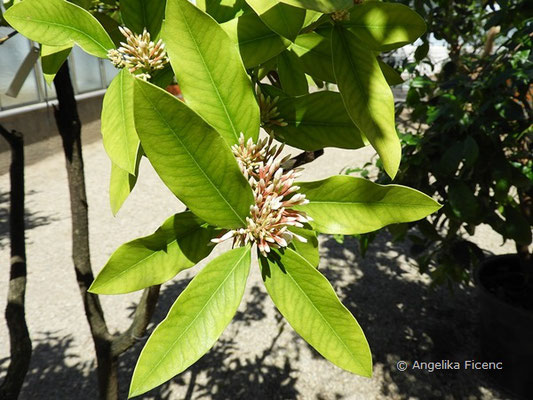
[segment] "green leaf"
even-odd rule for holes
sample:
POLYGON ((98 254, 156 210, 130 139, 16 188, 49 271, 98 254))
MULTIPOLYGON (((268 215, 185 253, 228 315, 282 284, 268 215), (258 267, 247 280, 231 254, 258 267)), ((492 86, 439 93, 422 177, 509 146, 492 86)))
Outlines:
POLYGON ((90 292, 100 294, 119 294, 132 292, 155 285, 161 284, 171 279, 180 272, 193 266, 209 255, 213 248, 210 241, 216 234, 213 228, 203 227, 204 222, 190 212, 183 212, 170 217, 156 232, 151 235, 134 240, 122 245, 114 252, 89 289, 90 292))
POLYGON ((287 94, 295 96, 309 93, 308 92, 308 83, 305 74, 298 58, 295 54, 289 51, 286 51, 277 56, 278 72, 282 88, 287 94))
POLYGON ((509 205, 505 207, 504 214, 506 221, 505 226, 504 224, 505 235, 518 243, 518 244, 526 246, 530 245, 532 241, 532 230, 531 226, 528 222, 527 218, 520 210, 509 205))
POLYGON ((364 146, 359 129, 353 123, 346 111, 340 93, 328 91, 321 91, 297 97, 280 98, 278 105, 279 117, 283 119, 287 126, 270 125, 278 139, 292 146, 308 151, 313 151, 327 147, 334 147, 352 149, 360 148, 364 146))
POLYGON ((462 181, 456 180, 451 182, 448 188, 448 197, 449 205, 451 206, 453 214, 462 221, 469 222, 477 221, 479 216, 480 210, 477 198, 474 193, 468 185, 462 181))
POLYGON ((165 21, 163 25, 162 37, 166 44, 169 57, 187 105, 199 114, 224 137, 229 145, 237 143, 241 132, 248 138, 257 139, 260 125, 259 109, 250 80, 244 68, 239 52, 234 43, 219 25, 209 16, 196 7, 187 0, 168 0, 165 21))
POLYGON ((163 181, 177 197, 181 200, 198 216, 210 224, 227 228, 233 228, 245 225, 245 217, 249 215, 250 206, 253 202, 253 195, 250 186, 241 171, 231 150, 220 134, 183 103, 167 92, 149 83, 136 79, 134 93, 135 125, 145 153, 163 181))
POLYGON ((137 181, 138 169, 141 157, 141 152, 139 152, 135 173, 131 174, 112 163, 110 180, 109 193, 111 210, 114 216, 116 215, 134 188, 137 181))
POLYGON ((51 85, 55 76, 64 62, 66 61, 72 49, 72 45, 55 46, 41 45, 41 63, 44 77, 48 85, 51 85))
POLYGON ((305 72, 313 77, 323 81, 335 83, 335 78, 333 70, 331 46, 331 40, 315 32, 299 35, 293 44, 291 45, 290 50, 298 56, 305 72))
POLYGON ((415 12, 403 4, 372 1, 354 6, 351 11, 349 19, 341 23, 344 26, 357 36, 357 40, 363 45, 373 50, 384 51, 388 51, 413 42, 426 31, 426 25, 423 19, 415 12))
POLYGON ((276 251, 272 256, 279 256, 278 260, 268 259, 268 268, 263 264, 263 272, 265 285, 269 294, 276 306, 297 333, 313 347, 324 357, 339 367, 353 373, 369 377, 372 375, 372 358, 369 346, 361 328, 351 313, 342 304, 336 295, 334 289, 324 276, 300 255, 290 249, 286 249, 284 253, 280 254, 276 251))
POLYGON ((97 57, 106 58, 108 50, 115 47, 111 39, 99 22, 88 12, 82 8, 71 3, 61 0, 26 0, 14 5, 3 15, 12 27, 31 40, 51 46, 63 46, 77 44, 86 52, 97 57))
POLYGON ((391 90, 385 79, 374 54, 363 46, 360 40, 350 33, 340 27, 336 27, 332 34, 333 64, 337 84, 348 113, 356 125, 368 139, 379 155, 387 173, 392 179, 396 175, 401 157, 401 144, 395 129, 394 100, 391 90))
POLYGON ((441 206, 434 200, 428 196, 414 189, 398 185, 379 185, 365 179, 348 176, 334 176, 321 181, 296 183, 301 188, 300 192, 305 194, 310 203, 295 208, 305 212, 314 219, 311 224, 315 230, 322 233, 351 235, 371 232, 390 224, 417 221, 438 210, 441 206))
POLYGON ((129 397, 140 395, 172 378, 183 371, 195 362, 211 348, 234 316, 241 301, 249 272, 251 259, 249 246, 230 250, 209 263, 190 283, 180 295, 165 318, 152 333, 141 353, 134 371, 129 393, 129 397))
POLYGON ((336 11, 347 9, 353 6, 353 0, 280 0, 281 2, 292 5, 296 7, 318 11, 324 13, 332 13, 336 11))
POLYGON ((130 174, 135 174, 135 170, 140 144, 135 127, 133 107, 133 98, 134 78, 126 69, 122 69, 112 81, 104 97, 101 121, 101 128, 103 139, 103 145, 109 157, 113 163, 130 174))
POLYGON ((125 38, 119 29, 120 24, 114 19, 110 16, 106 14, 98 12, 93 12, 92 14, 99 22, 104 28, 112 40, 116 47, 119 47, 121 42, 123 42, 125 38))
POLYGON ((141 34, 146 27, 152 38, 154 38, 159 34, 164 16, 166 0, 120 0, 120 9, 123 20, 127 27, 137 34, 141 34))
POLYGON ((249 8, 245 0, 196 0, 196 4, 200 9, 208 14, 219 23, 223 23, 240 16, 249 8))
POLYGON ((261 64, 282 52, 290 43, 288 40, 281 37, 266 26, 257 15, 253 13, 249 13, 221 24, 221 26, 234 42, 238 44, 242 60, 246 68, 250 68, 261 64))
POLYGON ((388 84, 391 86, 402 84, 404 81, 399 73, 392 67, 388 64, 379 59, 378 58, 378 63, 385 78, 388 84))
POLYGON ((246 0, 249 5, 261 19, 271 30, 292 41, 296 38, 305 21, 306 10, 291 6, 283 3, 277 0, 246 0))
POLYGON ((319 250, 319 245, 317 235, 315 231, 311 229, 294 227, 287 228, 292 232, 306 239, 308 242, 302 242, 297 239, 293 240, 290 245, 294 250, 308 262, 316 268, 319 266, 320 259, 319 250))

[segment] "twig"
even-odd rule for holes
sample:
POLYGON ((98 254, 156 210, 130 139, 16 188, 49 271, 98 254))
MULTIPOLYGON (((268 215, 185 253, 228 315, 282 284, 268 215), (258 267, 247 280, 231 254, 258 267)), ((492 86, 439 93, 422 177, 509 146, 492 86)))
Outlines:
POLYGON ((1 38, 0 39, 0 45, 4 44, 8 40, 18 34, 18 31, 14 31, 9 34, 1 38))

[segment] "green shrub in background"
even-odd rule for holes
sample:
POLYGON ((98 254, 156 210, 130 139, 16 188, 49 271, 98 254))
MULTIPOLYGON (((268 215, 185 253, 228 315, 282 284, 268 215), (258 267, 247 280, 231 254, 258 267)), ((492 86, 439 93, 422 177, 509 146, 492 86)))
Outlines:
MULTIPOLYGON (((533 93, 531 82, 533 76, 532 41, 533 23, 525 1, 478 1, 456 2, 445 0, 430 2, 413 2, 416 9, 428 22, 429 28, 422 45, 416 49, 415 58, 434 68, 426 57, 429 47, 428 34, 433 33, 435 38, 446 41, 451 57, 442 67, 442 71, 423 74, 407 61, 403 64, 412 75, 405 103, 396 109, 400 113, 405 109, 408 116, 401 129, 403 156, 396 182, 416 187, 438 198, 445 206, 436 213, 415 223, 390 227, 396 238, 409 238, 413 243, 412 247, 422 272, 431 274, 435 284, 469 283, 472 269, 484 257, 483 250, 468 239, 480 224, 487 224, 505 240, 513 240, 521 257, 524 272, 532 278, 531 255, 527 248, 531 242, 533 179, 532 141, 533 137, 532 118, 533 93)), ((387 183, 388 179, 382 171, 379 181, 387 183)), ((371 237, 365 235, 362 244, 368 243, 371 237)))
POLYGON ((136 183, 141 158, 146 157, 169 189, 189 208, 170 217, 154 234, 128 243, 117 249, 91 286, 93 294, 121 294, 163 283, 207 257, 216 243, 230 239, 234 247, 206 265, 179 296, 163 322, 153 331, 140 356, 131 383, 130 396, 139 395, 167 381, 194 363, 212 347, 236 312, 243 295, 254 250, 257 256, 268 294, 293 328, 325 358, 351 372, 370 377, 372 369, 370 350, 361 328, 348 310, 342 305, 328 281, 318 270, 319 260, 317 234, 363 234, 390 224, 418 220, 439 209, 441 205, 417 190, 397 185, 378 185, 368 180, 338 175, 321 181, 295 183, 300 173, 295 160, 281 154, 283 143, 311 152, 331 146, 355 150, 369 143, 377 150, 387 175, 395 177, 400 160, 400 142, 395 129, 393 96, 388 82, 398 81, 398 75, 378 58, 380 52, 398 48, 417 39, 426 30, 424 20, 405 5, 374 2, 355 4, 352 0, 247 0, 225 5, 215 1, 198 1, 196 6, 185 0, 154 1, 146 8, 143 0, 99 1, 77 1, 77 5, 61 0, 24 0, 10 7, 4 18, 22 34, 41 44, 43 72, 51 79, 75 43, 92 56, 110 59, 120 71, 105 94, 102 121, 103 144, 113 164, 110 189, 112 209, 116 213, 136 183), (335 83, 340 91, 309 92, 308 81, 335 83), (164 90, 176 81, 185 99, 183 102, 164 90), (259 139, 260 126, 269 134, 269 138, 259 139))

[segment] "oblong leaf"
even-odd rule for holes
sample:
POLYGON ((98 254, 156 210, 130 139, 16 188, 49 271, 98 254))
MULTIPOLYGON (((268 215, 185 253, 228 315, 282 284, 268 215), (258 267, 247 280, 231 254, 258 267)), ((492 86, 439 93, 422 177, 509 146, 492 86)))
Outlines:
POLYGON ((112 162, 130 174, 134 174, 140 146, 140 142, 135 127, 133 107, 134 77, 129 73, 127 69, 122 69, 115 77, 111 83, 104 97, 101 119, 101 129, 104 147, 108 155, 112 162))
POLYGON ((298 57, 293 53, 289 51, 285 51, 277 56, 277 68, 280 81, 283 91, 290 95, 294 96, 303 95, 308 93, 308 82, 305 73, 298 57))
POLYGON ((372 358, 369 346, 361 328, 351 313, 341 303, 327 279, 304 258, 290 249, 286 249, 283 254, 274 253, 279 256, 278 260, 268 259, 268 272, 263 265, 264 282, 268 292, 274 303, 279 310, 296 332, 323 356, 339 367, 356 374, 370 377, 372 373, 372 358))
POLYGON ((292 5, 296 7, 318 11, 324 13, 331 13, 342 10, 347 9, 353 6, 353 0, 280 0, 281 2, 292 5))
POLYGON ((317 268, 319 265, 320 259, 317 234, 314 230, 310 229, 295 227, 290 227, 289 230, 294 233, 306 239, 308 241, 304 242, 297 239, 293 240, 290 245, 295 251, 309 262, 313 267, 317 268))
POLYGON ((296 38, 305 21, 306 11, 303 9, 291 6, 283 3, 278 0, 246 0, 249 5, 261 19, 271 30, 292 41, 296 38))
POLYGON ((69 44, 61 46, 51 46, 42 44, 41 47, 41 64, 44 77, 49 86, 51 85, 55 76, 64 62, 66 61, 73 47, 69 44))
POLYGON ((210 224, 228 228, 243 226, 253 200, 253 196, 250 186, 241 172, 231 150, 220 134, 209 125, 199 116, 182 102, 167 92, 149 83, 136 79, 134 92, 135 124, 144 151, 158 174, 171 191, 197 215, 210 224))
POLYGON ((127 27, 128 27, 135 33, 141 34, 145 28, 151 35, 153 39, 159 34, 164 16, 166 0, 120 0, 120 9, 122 18, 127 27))
POLYGON ((165 318, 152 333, 141 353, 134 371, 129 396, 137 396, 161 384, 183 371, 195 362, 211 348, 234 316, 241 301, 249 271, 251 258, 249 246, 230 250, 209 263, 190 283, 180 295, 165 318))
POLYGON ((112 255, 92 284, 89 291, 100 294, 118 294, 127 293, 142 289, 168 281, 181 271, 190 268, 209 255, 214 247, 209 242, 215 235, 214 228, 204 227, 204 222, 190 212, 183 212, 168 218, 154 234, 128 242, 120 246, 112 255))
POLYGON ((28 38, 39 43, 54 46, 61 46, 77 44, 86 52, 97 57, 107 58, 108 49, 116 48, 111 39, 99 22, 89 12, 78 6, 63 0, 25 0, 14 5, 5 13, 4 17, 12 27, 28 38))
POLYGON ((305 34, 299 35, 289 49, 298 56, 305 72, 314 78, 324 81, 335 83, 335 78, 333 70, 331 47, 331 39, 315 32, 311 32, 305 34))
POLYGON ((352 34, 341 27, 336 27, 332 34, 332 46, 334 71, 338 87, 349 115, 380 156, 385 170, 390 177, 394 178, 397 172, 401 157, 401 144, 395 129, 394 101, 391 89, 386 81, 373 52, 364 47, 361 41, 352 34))
POLYGON ((282 118, 287 125, 283 126, 272 125, 271 127, 278 139, 292 146, 309 151, 313 151, 327 147, 334 147, 350 149, 355 149, 365 146, 360 131, 354 124, 345 110, 341 96, 338 92, 322 91, 296 97, 281 98, 278 104, 279 118, 282 118))
POLYGON ((426 25, 422 17, 408 7, 402 4, 371 1, 356 5, 351 10, 349 19, 341 23, 344 26, 357 36, 359 41, 365 46, 372 50, 387 51, 394 49, 413 42, 426 31, 426 25))
POLYGON ((219 132, 230 145, 237 143, 241 132, 248 138, 257 139, 259 131, 259 109, 250 80, 245 70, 237 48, 218 23, 187 0, 168 0, 165 20, 162 31, 162 37, 166 44, 171 63, 187 104, 219 132))
POLYGON ((112 213, 115 216, 118 212, 134 188, 137 181, 137 173, 131 174, 116 165, 112 162, 109 190, 110 205, 112 213))
POLYGON ((259 65, 277 55, 289 46, 290 42, 268 28, 255 13, 249 13, 221 24, 221 26, 234 42, 238 44, 239 50, 245 67, 250 68, 259 65))
POLYGON ((348 176, 334 176, 324 180, 313 182, 301 182, 296 184, 300 187, 300 192, 305 194, 310 203, 295 208, 305 212, 314 219, 311 224, 318 232, 330 234, 359 234, 374 231, 390 224, 408 222, 419 220, 436 211, 441 207, 439 203, 428 196, 414 189, 398 185, 379 185, 365 179, 348 176))
POLYGON ((378 63, 388 84, 391 86, 402 84, 404 81, 399 73, 392 67, 378 58, 378 63))
POLYGON ((245 0, 196 0, 195 4, 198 7, 209 15, 219 23, 223 23, 240 16, 246 11, 249 11, 250 9, 245 0))

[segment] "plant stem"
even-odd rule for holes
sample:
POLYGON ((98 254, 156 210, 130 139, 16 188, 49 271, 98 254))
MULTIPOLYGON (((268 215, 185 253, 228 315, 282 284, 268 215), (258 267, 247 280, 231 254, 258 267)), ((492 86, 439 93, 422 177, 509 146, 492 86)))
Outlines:
POLYGON ((0 134, 9 142, 11 149, 10 184, 10 211, 9 215, 11 254, 11 264, 7 306, 5 311, 5 315, 9 331, 10 341, 10 352, 11 358, 5 379, 0 387, 0 399, 17 399, 29 367, 32 351, 32 345, 25 318, 25 298, 27 278, 26 253, 25 248, 24 205, 24 146, 22 133, 14 131, 10 132, 0 125, 0 134))

